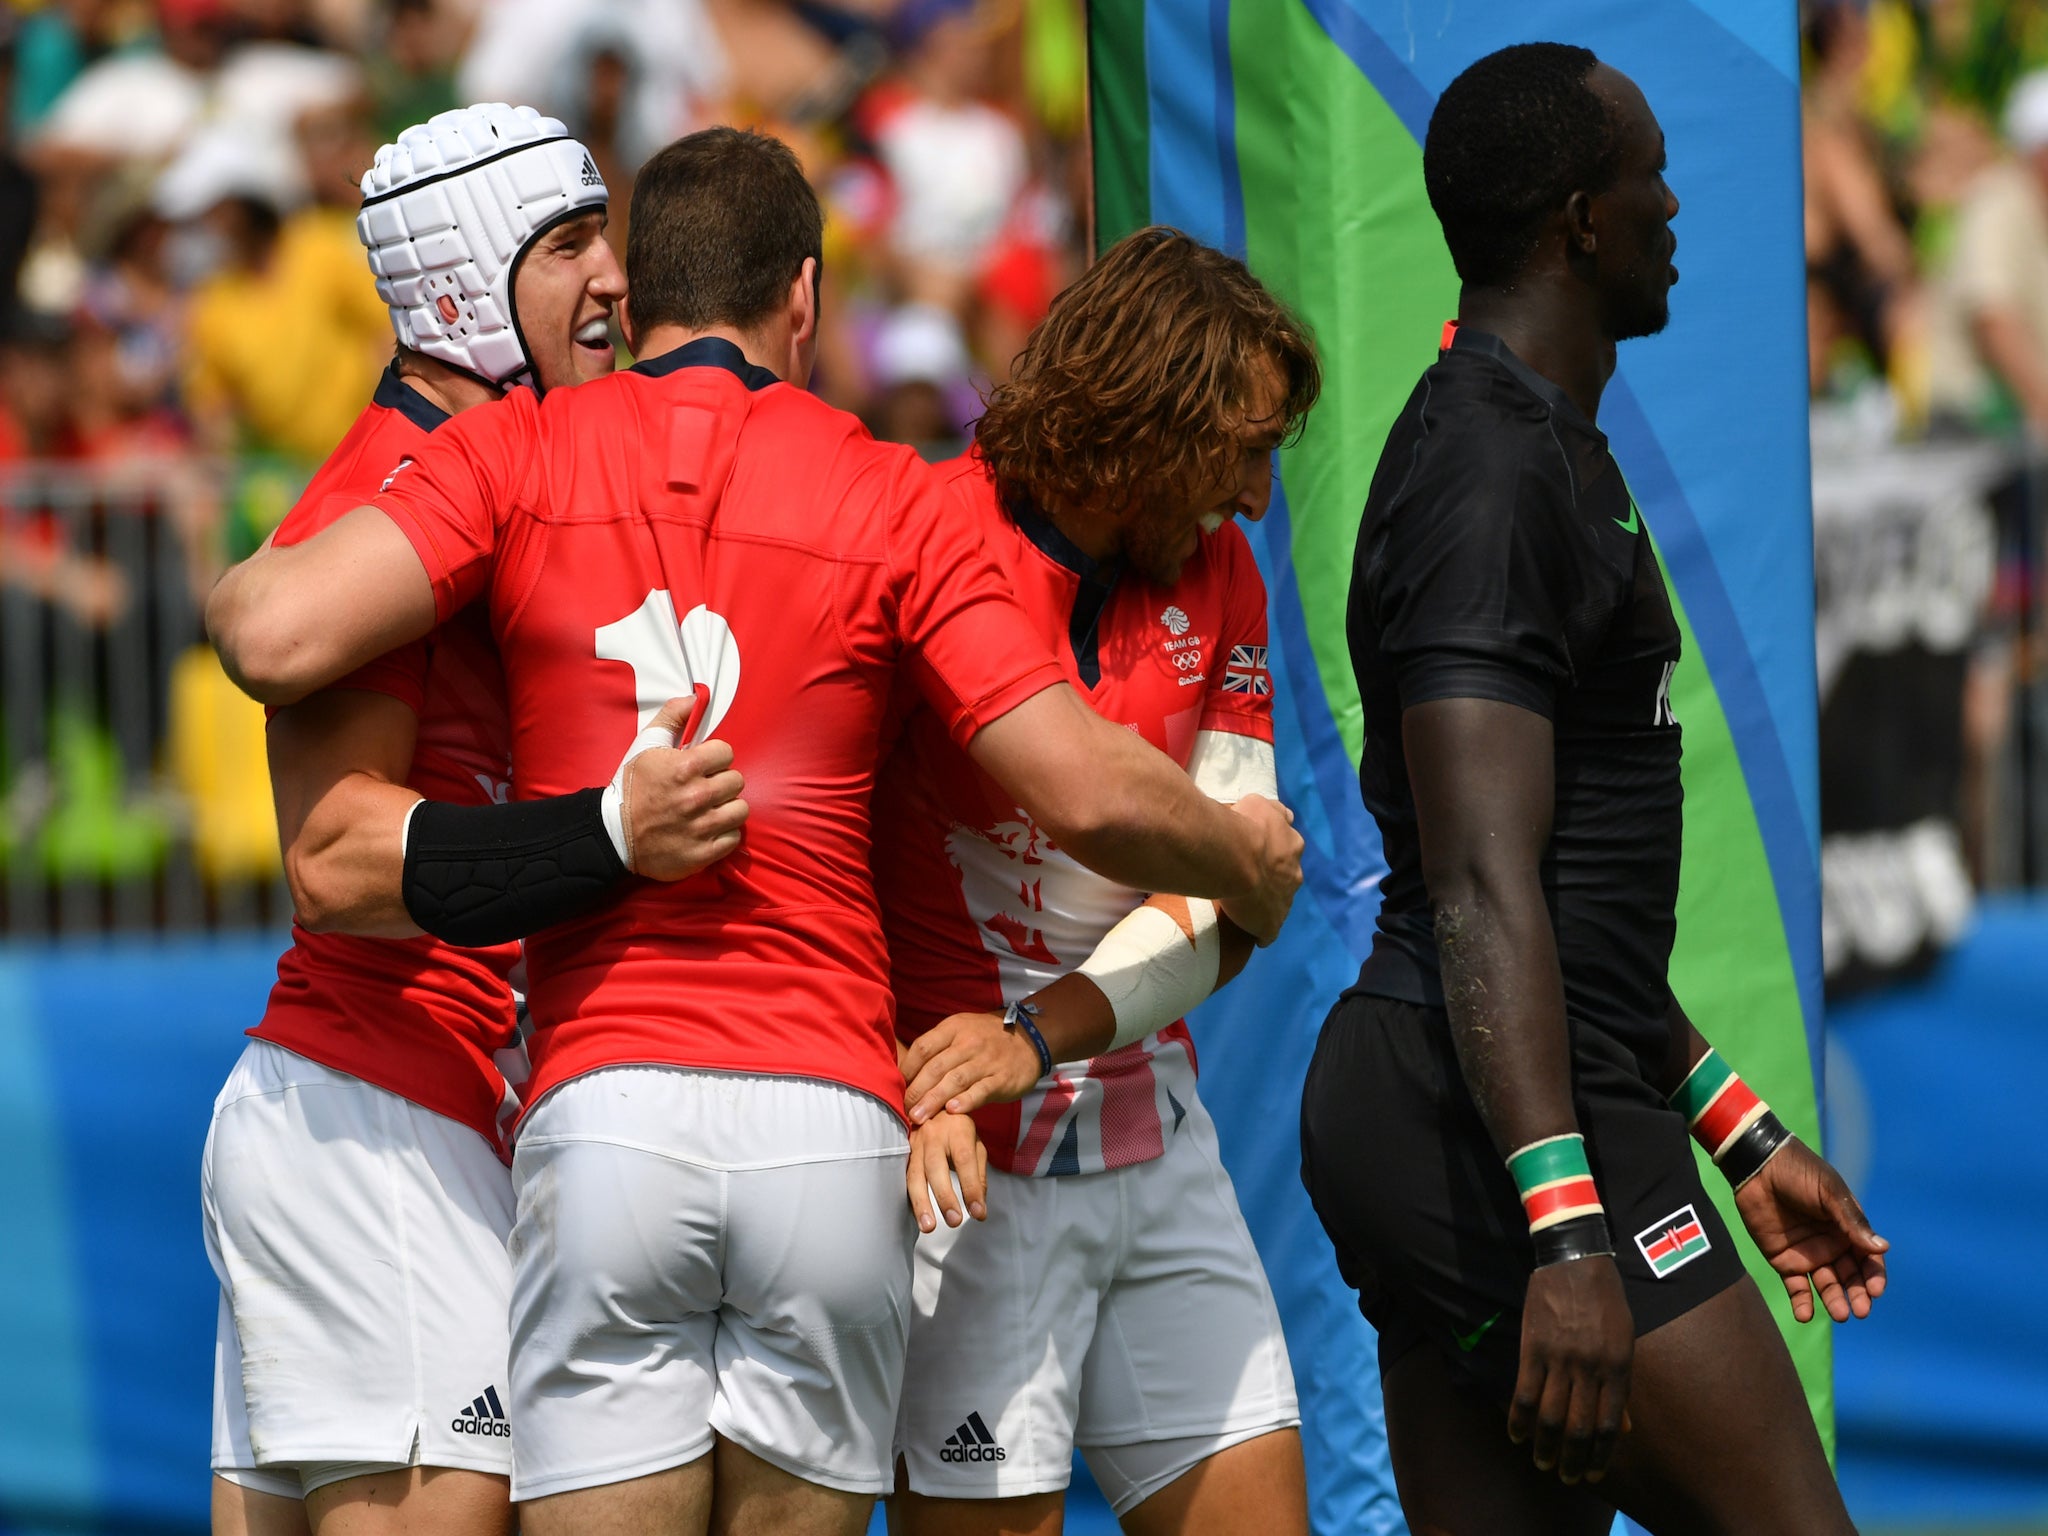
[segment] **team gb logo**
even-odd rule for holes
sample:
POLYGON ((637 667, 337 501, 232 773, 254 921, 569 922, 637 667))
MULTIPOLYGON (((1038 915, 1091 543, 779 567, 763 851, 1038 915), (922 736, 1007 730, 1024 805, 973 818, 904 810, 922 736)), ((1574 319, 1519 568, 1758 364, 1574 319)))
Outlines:
POLYGON ((1185 634, 1190 627, 1191 621, 1186 613, 1177 606, 1169 606, 1160 616, 1160 622, 1176 637, 1185 634))
POLYGON ((708 739, 730 708, 736 694, 741 670, 739 650, 728 622, 700 603, 678 621, 669 592, 653 589, 635 612, 595 631, 597 657, 626 663, 633 668, 639 727, 644 729, 669 699, 689 696, 701 685, 709 695, 702 716, 685 746, 708 739))

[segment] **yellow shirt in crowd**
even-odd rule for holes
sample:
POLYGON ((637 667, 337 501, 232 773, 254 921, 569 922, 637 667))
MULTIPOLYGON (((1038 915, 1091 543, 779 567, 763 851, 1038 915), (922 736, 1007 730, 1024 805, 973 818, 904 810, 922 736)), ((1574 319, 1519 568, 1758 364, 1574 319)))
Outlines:
POLYGON ((188 403, 202 420, 226 410, 237 421, 243 448, 267 450, 318 463, 333 449, 365 407, 393 347, 389 318, 364 260, 351 213, 316 206, 286 219, 267 270, 261 273, 229 272, 212 277, 196 291, 189 314, 186 387, 188 403))

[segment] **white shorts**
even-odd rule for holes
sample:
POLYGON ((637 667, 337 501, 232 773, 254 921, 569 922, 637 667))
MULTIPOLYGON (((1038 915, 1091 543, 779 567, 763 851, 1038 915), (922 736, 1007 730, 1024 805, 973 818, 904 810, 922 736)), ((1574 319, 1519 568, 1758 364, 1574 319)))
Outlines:
POLYGON ((910 1310, 910 1251, 916 1230, 904 1192, 907 1140, 902 1120, 873 1096, 820 1080, 623 1065, 579 1076, 551 1091, 531 1112, 516 1141, 511 1411, 519 1426, 512 1496, 521 1500, 632 1479, 691 1461, 710 1450, 714 1432, 793 1475, 843 1492, 885 1492, 910 1310))
POLYGON ((251 1040, 216 1101, 202 1164, 203 1237, 222 1292, 217 1329, 212 1464, 216 1472, 259 1491, 298 1495, 339 1478, 409 1463, 510 1474, 511 1426, 505 1406, 512 1196, 508 1171, 476 1131, 378 1087, 261 1040, 251 1040))
POLYGON ((1120 1169, 1061 1177, 1020 1177, 991 1171, 987 1221, 940 1229, 917 1243, 914 1317, 896 1442, 914 1492, 950 1498, 1005 1498, 1066 1488, 1077 1444, 1119 1516, 1218 1450, 1300 1422, 1292 1376, 1277 1309, 1218 1152, 1213 1122, 1197 1100, 1159 1158, 1120 1169))

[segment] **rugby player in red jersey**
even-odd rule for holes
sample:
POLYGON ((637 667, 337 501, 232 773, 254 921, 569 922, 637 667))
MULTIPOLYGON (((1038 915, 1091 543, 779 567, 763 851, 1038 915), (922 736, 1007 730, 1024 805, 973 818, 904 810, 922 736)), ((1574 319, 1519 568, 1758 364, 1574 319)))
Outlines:
POLYGON ((516 1140, 513 1317, 514 1495, 528 1536, 596 1530, 858 1532, 888 1481, 917 1230, 903 1201, 906 1136, 887 958, 869 872, 869 805, 893 681, 906 674, 952 733, 1069 850, 1129 885, 1224 898, 1246 929, 1269 938, 1298 886, 1300 841, 1275 803, 1253 796, 1228 809, 1200 794, 1173 763, 1077 700, 970 525, 955 517, 927 466, 802 390, 814 358, 821 214, 788 148, 762 135, 712 128, 652 157, 636 179, 624 323, 640 362, 625 373, 537 401, 523 396, 449 425, 383 496, 303 545, 269 554, 218 620, 229 667, 260 697, 289 701, 487 596, 511 697, 515 795, 549 796, 605 776, 623 745, 673 696, 699 700, 691 738, 719 729, 747 772, 746 847, 697 880, 630 887, 613 907, 529 939, 531 1102, 516 1140), (341 579, 349 600, 315 615, 303 606, 341 579))
MULTIPOLYGON (((973 1108, 991 1167, 984 1222, 937 1230, 916 1249, 915 1307, 897 1437, 896 1529, 908 1536, 1058 1532, 1077 1443, 1127 1532, 1307 1531, 1306 1498, 1292 1376, 1276 1309, 1196 1089, 1195 1048, 1182 1014, 1243 967, 1254 941, 1207 901, 1152 895, 1084 869, 958 746, 932 711, 916 710, 877 782, 875 870, 890 947, 913 1118, 973 1108)), ((1166 752, 1212 798, 1275 794, 1265 588, 1236 517, 1264 516, 1274 451, 1314 405, 1320 377, 1310 338, 1240 262, 1169 229, 1132 234, 1060 296, 987 406, 974 454, 947 468, 953 516, 979 528, 1070 684, 1097 713, 1166 752)), ((945 1169, 912 1169, 942 1194, 945 1169)))
MULTIPOLYGON (((495 1054, 514 1043, 513 942, 465 950, 420 933, 402 891, 401 840, 409 815, 483 816, 506 831, 509 728, 496 653, 482 612, 474 609, 271 719, 270 760, 298 922, 265 1015, 217 1103, 204 1165, 206 1239, 222 1287, 216 1365, 214 1531, 226 1533, 509 1530, 510 1424, 504 1412, 512 1187, 500 1155, 500 1122, 514 1101, 495 1054)), ((603 232, 608 195, 582 147, 533 110, 492 105, 448 113, 403 133, 365 177, 361 227, 401 344, 370 405, 279 529, 277 542, 294 544, 374 494, 455 412, 498 398, 514 379, 542 390, 610 373, 609 317, 625 283, 603 232)), ((730 848, 734 815, 705 784, 730 758, 710 748, 705 764, 672 753, 639 759, 631 775, 637 868, 676 876, 730 848)), ((464 938, 516 936, 472 879, 464 938)), ((602 889, 602 871, 557 883, 552 898, 564 917, 602 889)))

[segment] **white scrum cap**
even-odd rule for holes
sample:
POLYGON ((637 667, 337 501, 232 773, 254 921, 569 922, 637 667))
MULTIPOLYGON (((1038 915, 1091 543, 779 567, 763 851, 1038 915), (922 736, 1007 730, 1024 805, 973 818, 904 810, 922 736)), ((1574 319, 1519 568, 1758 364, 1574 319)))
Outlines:
POLYGON ((560 222, 608 204, 608 192, 587 149, 568 135, 564 124, 527 107, 488 102, 438 114, 379 150, 361 184, 365 201, 356 226, 401 344, 500 386, 531 381, 532 361, 518 326, 511 286, 520 260, 537 237, 560 222), (441 300, 451 300, 455 318, 445 316, 441 300))

